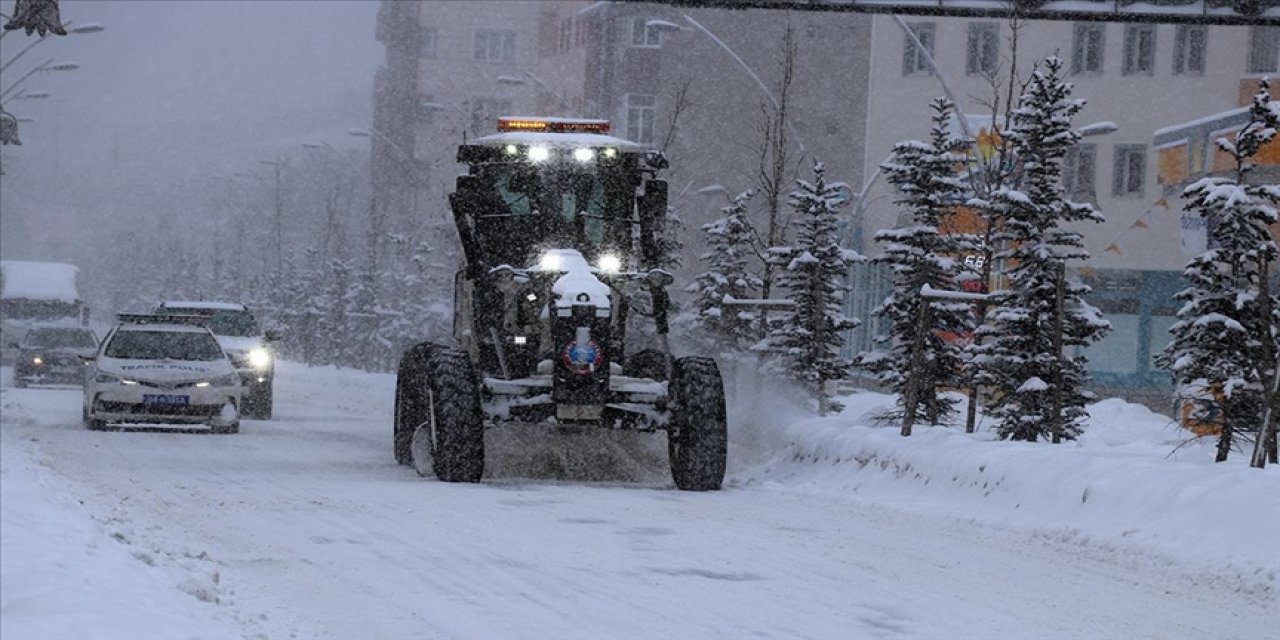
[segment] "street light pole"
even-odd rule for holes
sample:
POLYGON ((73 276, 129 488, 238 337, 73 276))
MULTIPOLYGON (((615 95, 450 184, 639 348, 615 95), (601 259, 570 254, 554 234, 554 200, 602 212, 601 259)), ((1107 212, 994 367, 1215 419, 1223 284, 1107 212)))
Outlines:
MULTIPOLYGON (((48 34, 37 39, 30 43, 22 49, 0 67, 0 74, 5 71, 26 53, 39 44, 52 37, 52 34, 48 34)), ((105 29, 102 25, 93 23, 67 29, 68 33, 77 34, 85 34, 101 32, 105 29)), ((72 24, 68 22, 63 26, 68 26, 72 24)))
POLYGON ((79 68, 79 64, 73 62, 61 63, 54 63, 54 59, 50 58, 29 71, 11 84, 0 93, 0 100, 8 96, 15 91, 15 89, 31 76, 38 72, 61 71, 71 71, 79 68))
POLYGON ((52 96, 50 93, 45 91, 37 91, 29 92, 25 89, 21 89, 18 93, 11 97, 0 102, 0 107, 16 100, 27 100, 46 99, 52 96))
POLYGON ((284 165, 283 159, 273 161, 261 161, 261 163, 274 167, 274 251, 276 255, 276 275, 278 281, 283 272, 282 222, 283 212, 283 205, 281 197, 281 170, 284 165))
MULTIPOLYGON (((375 136, 389 145, 402 159, 403 174, 409 178, 409 184, 411 192, 411 205, 413 221, 416 223, 419 217, 419 192, 426 183, 425 179, 419 177, 416 157, 392 139, 376 129, 363 130, 359 129, 350 129, 347 134, 356 137, 366 137, 371 138, 375 136)), ((376 208, 376 191, 374 195, 373 214, 376 222, 380 214, 376 208)), ((373 164, 371 155, 370 169, 372 173, 373 164)), ((381 232, 380 228, 374 232, 381 232)))

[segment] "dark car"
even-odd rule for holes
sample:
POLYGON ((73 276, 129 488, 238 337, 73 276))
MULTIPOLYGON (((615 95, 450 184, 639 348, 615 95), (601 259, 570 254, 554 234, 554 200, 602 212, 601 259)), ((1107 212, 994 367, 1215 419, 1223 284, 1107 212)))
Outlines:
POLYGON ((13 379, 15 387, 24 387, 34 384, 82 384, 87 370, 88 359, 93 356, 98 345, 98 339, 91 329, 80 327, 32 327, 16 345, 18 355, 14 365, 13 379))

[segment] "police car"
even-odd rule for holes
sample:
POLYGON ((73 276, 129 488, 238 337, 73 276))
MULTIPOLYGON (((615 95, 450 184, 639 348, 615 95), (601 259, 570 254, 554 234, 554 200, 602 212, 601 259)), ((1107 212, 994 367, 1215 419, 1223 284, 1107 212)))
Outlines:
POLYGON ((103 340, 93 359, 93 365, 84 387, 83 419, 87 429, 98 430, 112 423, 144 423, 208 424, 214 433, 238 433, 240 420, 239 409, 243 389, 240 376, 212 333, 203 325, 207 319, 197 316, 123 314, 119 318, 119 323, 103 340))

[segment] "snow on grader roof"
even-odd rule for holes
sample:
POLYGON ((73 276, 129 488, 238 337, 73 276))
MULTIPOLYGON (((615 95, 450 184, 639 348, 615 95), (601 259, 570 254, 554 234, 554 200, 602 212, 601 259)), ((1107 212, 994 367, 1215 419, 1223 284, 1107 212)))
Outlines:
POLYGON ((79 302, 79 297, 76 282, 79 269, 73 264, 50 262, 0 261, 0 299, 20 299, 54 301, 72 303, 79 302))
POLYGON ((608 135, 610 124, 608 120, 566 118, 560 117, 525 117, 505 116, 498 119, 498 133, 475 139, 472 144, 487 146, 501 147, 507 145, 537 145, 560 148, 612 147, 622 151, 642 151, 643 147, 637 143, 608 135))

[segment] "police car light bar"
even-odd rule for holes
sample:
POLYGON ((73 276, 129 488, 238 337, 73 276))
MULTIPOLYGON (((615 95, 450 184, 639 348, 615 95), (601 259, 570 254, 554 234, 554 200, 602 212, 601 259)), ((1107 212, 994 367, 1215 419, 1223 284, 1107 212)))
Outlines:
POLYGON ((608 120, 585 120, 554 118, 504 118, 498 120, 497 129, 501 132, 514 132, 518 131, 560 133, 586 133, 607 134, 611 128, 608 120))
POLYGON ((202 327, 206 325, 209 318, 205 316, 185 314, 137 314, 123 313, 117 315, 118 322, 126 324, 165 324, 198 326, 202 327))

